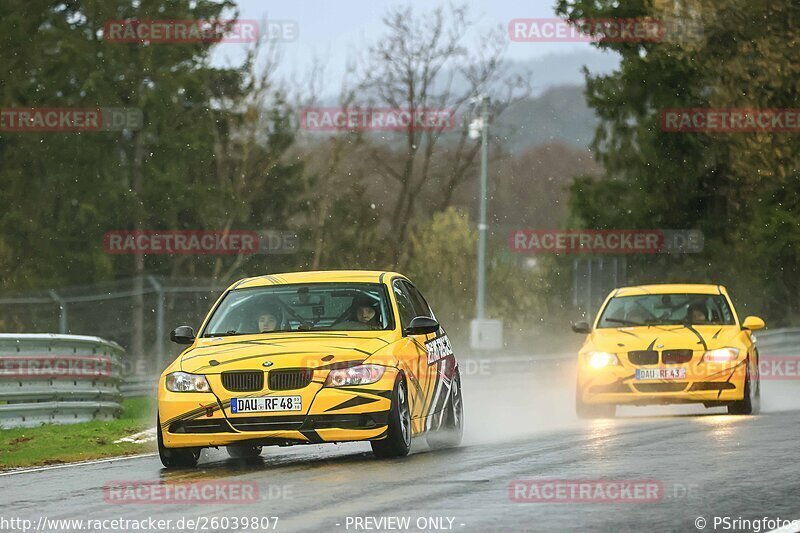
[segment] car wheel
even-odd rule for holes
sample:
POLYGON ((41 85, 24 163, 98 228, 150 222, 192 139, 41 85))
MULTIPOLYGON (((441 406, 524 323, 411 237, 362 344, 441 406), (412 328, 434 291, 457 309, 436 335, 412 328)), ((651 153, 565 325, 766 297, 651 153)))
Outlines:
POLYGON ((588 404, 584 403, 581 397, 580 391, 576 386, 576 415, 581 419, 613 418, 616 413, 616 404, 588 404))
POLYGON ((426 441, 431 449, 436 449, 450 448, 458 446, 461 442, 463 434, 463 400, 459 373, 457 370, 452 381, 449 401, 444 414, 444 419, 440 428, 426 435, 426 441))
POLYGON ((746 373, 744 396, 742 400, 733 402, 727 406, 728 414, 735 415, 746 415, 757 414, 760 409, 760 381, 758 378, 754 383, 752 379, 748 362, 746 373))
POLYGON ((387 435, 385 439, 371 441, 371 446, 375 456, 381 458, 400 457, 408 455, 411 445, 411 426, 410 411, 406 384, 402 375, 398 375, 395 381, 390 411, 388 421, 387 435))
POLYGON ((244 445, 231 445, 226 447, 226 451, 231 458, 238 459, 246 459, 258 457, 262 452, 262 446, 244 445))
POLYGON ((167 468, 191 468, 197 465, 200 456, 201 448, 166 448, 163 443, 163 439, 160 421, 160 417, 157 417, 157 440, 159 456, 163 466, 167 468))

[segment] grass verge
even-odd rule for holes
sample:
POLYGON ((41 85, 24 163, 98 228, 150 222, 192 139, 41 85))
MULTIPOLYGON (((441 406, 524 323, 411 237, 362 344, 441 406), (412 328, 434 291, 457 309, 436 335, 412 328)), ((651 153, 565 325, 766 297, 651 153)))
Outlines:
POLYGON ((132 443, 113 443, 119 439, 155 426, 155 400, 151 398, 132 398, 122 401, 123 410, 120 419, 109 421, 95 421, 65 425, 43 425, 32 428, 0 429, 0 470, 25 467, 49 465, 118 456, 152 452, 156 450, 155 442, 138 444, 132 443))

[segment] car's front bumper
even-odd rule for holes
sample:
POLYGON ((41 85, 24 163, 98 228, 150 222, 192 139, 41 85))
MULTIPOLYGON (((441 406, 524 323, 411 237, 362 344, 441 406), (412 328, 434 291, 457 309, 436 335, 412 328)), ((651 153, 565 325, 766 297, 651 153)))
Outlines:
POLYGON ((579 365, 578 376, 578 395, 584 404, 622 404, 637 405, 699 403, 710 405, 730 403, 744 399, 747 360, 743 359, 720 368, 698 365, 694 363, 688 365, 685 379, 655 380, 636 380, 636 367, 617 365, 600 369, 593 369, 585 365, 579 365))
MULTIPOLYGON (((281 395, 301 395, 308 408, 301 413, 282 412, 270 413, 231 413, 230 400, 234 393, 222 398, 213 378, 208 377, 215 393, 178 393, 167 391, 162 379, 159 388, 158 409, 164 446, 170 448, 223 446, 233 444, 284 445, 371 440, 385 438, 393 388, 397 370, 388 367, 382 378, 373 384, 359 386, 332 388, 313 383, 302 391, 284 391, 273 393, 281 395)), ((269 390, 261 393, 247 393, 247 396, 270 395, 269 390)))

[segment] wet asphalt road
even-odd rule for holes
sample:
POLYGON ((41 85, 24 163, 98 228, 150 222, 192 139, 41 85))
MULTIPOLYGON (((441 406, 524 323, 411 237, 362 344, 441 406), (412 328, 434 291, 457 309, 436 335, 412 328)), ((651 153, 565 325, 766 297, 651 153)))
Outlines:
POLYGON ((730 416, 700 407, 626 408, 611 420, 579 421, 573 416, 574 377, 569 367, 541 374, 514 374, 498 368, 476 366, 464 378, 466 421, 465 443, 458 449, 431 453, 422 441, 415 441, 412 456, 399 460, 379 461, 373 458, 366 443, 265 449, 258 461, 245 462, 228 459, 224 451, 206 450, 198 468, 191 471, 163 471, 157 457, 149 456, 0 476, 0 517, 67 519, 159 518, 177 520, 181 518, 279 516, 277 531, 388 531, 370 522, 356 529, 355 518, 410 517, 409 531, 433 530, 437 522, 422 522, 429 517, 454 531, 698 531, 694 521, 701 516, 707 521, 703 531, 749 531, 757 528, 714 528, 714 517, 800 519, 800 469, 797 450, 800 431, 800 384, 793 382, 764 382, 762 412, 758 417, 730 416), (647 502, 537 503, 512 501, 509 485, 518 480, 650 480, 658 484, 658 497, 647 502), (116 502, 104 486, 119 481, 148 481, 173 486, 189 481, 229 482, 258 488, 258 501, 229 503, 116 502))

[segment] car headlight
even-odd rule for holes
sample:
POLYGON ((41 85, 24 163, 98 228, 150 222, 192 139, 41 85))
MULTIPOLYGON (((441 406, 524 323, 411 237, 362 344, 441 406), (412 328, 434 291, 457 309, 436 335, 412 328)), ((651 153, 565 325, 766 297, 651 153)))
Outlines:
POLYGON ((166 376, 166 389, 173 392, 210 392, 211 390, 205 376, 186 373, 184 372, 173 372, 166 376))
POLYGON ((717 363, 733 361, 737 359, 740 350, 736 348, 723 348, 707 351, 704 353, 702 361, 704 362, 717 363))
POLYGON ((360 365, 347 368, 331 370, 325 382, 325 386, 334 387, 369 384, 378 381, 384 375, 385 367, 376 365, 360 365))
POLYGON ((615 354, 604 352, 587 352, 586 357, 589 365, 593 368, 597 369, 609 366, 619 365, 619 359, 615 354))

